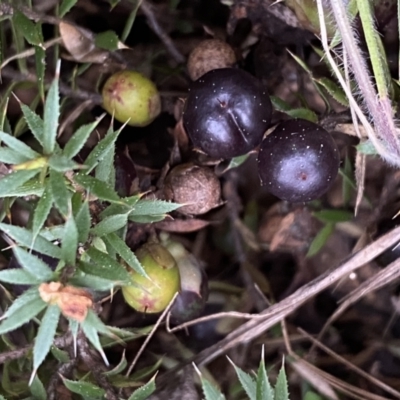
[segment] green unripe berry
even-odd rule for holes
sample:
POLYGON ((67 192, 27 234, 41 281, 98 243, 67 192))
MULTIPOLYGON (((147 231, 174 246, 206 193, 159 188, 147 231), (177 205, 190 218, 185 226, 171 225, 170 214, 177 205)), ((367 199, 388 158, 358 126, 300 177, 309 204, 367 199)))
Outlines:
POLYGON ((122 293, 128 305, 140 312, 153 313, 157 313, 163 311, 168 305, 174 296, 180 289, 180 274, 175 260, 167 249, 163 246, 157 243, 148 243, 137 250, 136 255, 150 279, 134 271, 131 272, 132 280, 135 286, 128 286, 122 287, 122 293))
POLYGON ((103 108, 111 114, 114 114, 115 119, 123 123, 127 123, 132 126, 143 127, 151 123, 159 114, 161 110, 161 100, 157 89, 153 82, 138 72, 125 70, 116 73, 107 80, 102 90, 103 108))

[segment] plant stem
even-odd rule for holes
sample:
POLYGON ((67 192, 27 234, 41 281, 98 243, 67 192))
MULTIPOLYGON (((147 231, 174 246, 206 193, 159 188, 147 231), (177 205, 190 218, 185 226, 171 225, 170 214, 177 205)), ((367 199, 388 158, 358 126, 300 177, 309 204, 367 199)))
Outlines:
POLYGON ((342 0, 330 0, 331 7, 336 21, 337 26, 342 38, 343 47, 346 49, 351 68, 371 117, 372 117, 377 134, 368 130, 368 136, 374 144, 382 157, 387 161, 398 166, 400 165, 400 144, 398 139, 391 106, 390 101, 387 97, 378 98, 366 65, 364 57, 356 41, 353 30, 348 19, 346 10, 342 0), (380 138, 386 146, 376 146, 380 138))

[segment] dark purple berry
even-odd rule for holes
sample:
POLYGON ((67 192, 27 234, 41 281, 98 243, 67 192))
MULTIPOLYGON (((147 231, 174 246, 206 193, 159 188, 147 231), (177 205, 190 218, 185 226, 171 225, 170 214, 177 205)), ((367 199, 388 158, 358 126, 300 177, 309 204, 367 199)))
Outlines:
POLYGON ((183 115, 183 123, 187 133, 195 146, 210 156, 216 158, 222 158, 227 159, 248 153, 261 143, 264 134, 270 124, 272 107, 268 93, 259 80, 242 70, 231 68, 223 68, 210 71, 191 84, 183 115))
POLYGON ((266 186, 270 192, 279 198, 291 202, 306 202, 321 197, 331 186, 337 175, 340 161, 338 149, 331 135, 321 127, 314 123, 305 120, 295 119, 280 123, 271 134, 263 140, 258 157, 258 167, 261 183, 266 186))

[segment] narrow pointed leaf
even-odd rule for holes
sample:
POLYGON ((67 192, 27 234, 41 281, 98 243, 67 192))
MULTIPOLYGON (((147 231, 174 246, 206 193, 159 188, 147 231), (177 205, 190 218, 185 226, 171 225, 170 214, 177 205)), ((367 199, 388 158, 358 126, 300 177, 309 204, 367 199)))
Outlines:
MULTIPOLYGON (((69 281, 72 285, 77 286, 89 288, 96 291, 110 291, 118 284, 114 281, 102 278, 92 274, 87 273, 82 270, 77 270, 74 275, 69 281)), ((81 266, 85 264, 80 262, 79 265, 80 268, 85 268, 81 266)))
POLYGON ((113 259, 107 254, 91 246, 86 253, 97 265, 88 264, 84 264, 87 266, 91 266, 91 270, 84 269, 84 272, 93 274, 102 278, 125 283, 128 284, 131 282, 130 275, 121 264, 117 261, 113 259))
POLYGON ((110 51, 114 51, 118 49, 119 39, 115 32, 111 30, 110 30, 103 32, 96 35, 95 40, 95 45, 100 48, 103 49, 110 51))
POLYGON ((259 400, 274 400, 274 391, 269 381, 265 367, 265 365, 263 357, 260 363, 257 375, 256 399, 259 400))
POLYGON ((139 388, 132 393, 128 400, 146 400, 151 394, 155 392, 156 389, 155 378, 154 376, 151 380, 144 385, 139 388))
POLYGON ((53 275, 52 271, 46 263, 36 256, 28 252, 20 247, 15 247, 13 250, 16 257, 22 268, 38 279, 42 281, 47 281, 51 279, 53 275))
POLYGON ((28 158, 21 154, 9 148, 4 147, 0 147, 0 162, 8 164, 18 164, 23 163, 29 160, 28 158))
POLYGON ((52 345, 55 336, 58 323, 60 315, 60 308, 56 305, 49 305, 42 319, 35 341, 33 352, 33 367, 36 371, 42 363, 49 352, 52 345))
POLYGON ((90 229, 91 221, 91 219, 89 207, 89 204, 86 200, 81 206, 75 217, 75 221, 78 232, 78 238, 79 242, 84 243, 87 241, 90 229))
POLYGON ((82 173, 77 173, 74 177, 75 182, 82 186, 92 194, 99 198, 101 200, 113 202, 119 202, 121 201, 118 195, 115 190, 111 188, 103 182, 93 177, 86 175, 82 173))
POLYGON ((34 211, 32 227, 33 236, 37 236, 46 221, 51 209, 53 202, 52 192, 50 190, 50 186, 48 182, 44 191, 34 211))
POLYGON ((46 62, 46 55, 45 50, 43 47, 39 46, 35 46, 35 63, 37 82, 39 93, 40 96, 43 101, 45 97, 45 88, 44 82, 45 84, 44 78, 46 62))
POLYGON ((23 285, 28 284, 38 284, 42 282, 42 281, 23 269, 8 269, 0 271, 0 281, 13 284, 19 284, 23 285))
POLYGON ((15 311, 11 316, 0 323, 0 335, 1 335, 16 329, 29 321, 45 308, 47 305, 41 298, 37 298, 39 299, 34 300, 30 303, 29 307, 22 307, 15 311))
POLYGON ((11 149, 22 155, 28 159, 32 159, 36 158, 40 156, 40 154, 33 150, 23 142, 20 140, 4 132, 0 132, 0 140, 3 142, 11 149))
POLYGON ((115 187, 115 169, 114 165, 115 149, 115 145, 113 145, 108 151, 104 157, 102 161, 100 161, 95 170, 95 177, 100 180, 105 182, 111 187, 115 187))
POLYGON ((119 363, 112 369, 108 371, 104 372, 104 375, 109 377, 111 376, 115 376, 122 373, 127 366, 127 364, 128 364, 125 356, 125 352, 124 352, 119 363))
POLYGON ((36 196, 41 196, 44 190, 43 183, 39 181, 38 177, 30 180, 18 187, 12 190, 9 190, 6 197, 15 197, 36 196))
POLYGON ((131 215, 129 216, 129 220, 134 222, 141 223, 153 223, 157 222, 162 221, 166 218, 167 214, 153 214, 151 215, 131 215))
MULTIPOLYGON (((16 298, 10 306, 6 311, 1 317, 1 319, 4 319, 10 316, 19 309, 26 306, 29 306, 31 302, 35 300, 40 298, 39 292, 37 286, 30 288, 23 293, 23 294, 16 298)), ((7 272, 5 271, 0 271, 0 275, 1 273, 2 272, 7 272)))
POLYGON ((64 156, 70 159, 76 156, 85 144, 91 133, 97 126, 100 120, 95 121, 95 122, 81 126, 72 136, 68 141, 63 151, 64 156))
POLYGON ((48 158, 48 165, 53 169, 59 172, 65 172, 70 171, 76 169, 80 167, 79 164, 61 154, 54 154, 48 158))
POLYGON ((28 248, 39 252, 55 258, 59 258, 61 254, 60 248, 50 242, 42 237, 39 236, 35 239, 33 235, 30 231, 25 228, 20 227, 3 223, 0 223, 0 229, 4 232, 19 244, 28 248))
POLYGON ((289 400, 289 396, 288 385, 287 379, 284 367, 284 365, 282 365, 282 366, 278 375, 278 376, 275 387, 275 396, 274 400, 289 400))
POLYGON ((49 155, 54 151, 56 142, 58 124, 58 120, 60 111, 59 102, 59 97, 58 80, 56 77, 53 81, 48 92, 44 109, 44 118, 43 141, 43 145, 45 154, 49 155))
POLYGON ((62 242, 62 258, 66 264, 74 266, 76 261, 76 257, 78 245, 78 231, 76 226, 75 221, 71 214, 67 219, 64 230, 64 236, 62 242))
POLYGON ((335 224, 333 223, 327 223, 318 233, 313 240, 311 244, 307 253, 306 257, 311 257, 318 253, 322 248, 325 244, 333 232, 335 228, 335 224))
POLYGON ((107 243, 111 245, 116 252, 133 270, 143 276, 148 277, 143 267, 139 261, 136 256, 124 241, 114 233, 106 236, 104 239, 107 243))
POLYGON ((225 400, 225 396, 215 387, 207 380, 201 377, 201 381, 203 393, 205 398, 205 400, 225 400))
POLYGON ((96 324, 94 324, 92 318, 90 317, 93 317, 93 311, 89 310, 87 318, 81 323, 81 327, 84 333, 87 338, 101 355, 106 365, 109 365, 108 361, 105 354, 100 342, 99 336, 98 335, 98 331, 96 328, 96 324))
POLYGON ((31 393, 33 396, 35 400, 47 400, 47 395, 46 390, 43 384, 37 375, 36 373, 29 388, 31 393))
POLYGON ((343 210, 334 210, 324 209, 324 210, 313 212, 313 216, 314 216, 321 221, 327 223, 331 222, 335 223, 340 222, 345 222, 350 220, 353 219, 354 214, 351 212, 343 210))
POLYGON ((43 41, 40 26, 32 21, 21 12, 17 10, 14 10, 13 19, 16 27, 22 34, 29 44, 34 45, 41 45, 43 41))
POLYGON ((88 168, 88 172, 92 171, 98 164, 107 154, 108 151, 113 147, 118 136, 121 131, 117 131, 113 132, 108 132, 106 136, 98 143, 89 155, 85 161, 85 164, 88 168))
POLYGON ((0 197, 9 197, 11 192, 21 186, 40 172, 37 168, 36 170, 25 170, 17 171, 3 177, 0 181, 0 197))
POLYGON ((54 202, 59 211, 64 215, 67 215, 68 213, 69 195, 64 176, 62 173, 50 169, 50 188, 54 202))
POLYGON ((116 231, 124 227, 128 223, 128 218, 127 214, 115 214, 117 215, 110 216, 101 221, 95 226, 91 229, 91 233, 100 237, 116 231))
POLYGON ((92 383, 83 381, 75 381, 63 378, 62 377, 63 383, 68 390, 81 396, 85 399, 90 399, 95 400, 104 398, 105 393, 104 389, 97 386, 92 383))
POLYGON ((137 195, 122 199, 121 200, 123 204, 112 204, 105 209, 100 215, 103 220, 105 217, 117 214, 129 213, 133 211, 135 206, 140 199, 141 195, 137 195))
POLYGON ((31 110, 31 108, 23 104, 21 104, 21 109, 23 113, 26 122, 31 131, 34 136, 43 147, 43 138, 44 124, 42 118, 38 116, 35 112, 31 110))
POLYGON ((245 372, 234 364, 232 361, 230 361, 233 366, 235 370, 241 385, 245 391, 250 400, 256 400, 257 398, 257 384, 255 380, 252 376, 245 372))
POLYGON ((60 6, 59 11, 59 17, 61 18, 65 16, 65 14, 67 14, 77 2, 79 0, 63 0, 60 6))
POLYGON ((139 200, 130 215, 133 216, 138 216, 159 215, 164 214, 175 210, 182 206, 181 204, 159 200, 139 200))

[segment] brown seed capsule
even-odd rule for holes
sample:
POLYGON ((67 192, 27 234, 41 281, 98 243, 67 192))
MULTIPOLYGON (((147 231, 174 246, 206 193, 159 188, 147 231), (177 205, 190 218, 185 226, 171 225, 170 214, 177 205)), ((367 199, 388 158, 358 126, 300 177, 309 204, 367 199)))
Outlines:
POLYGON ((197 166, 189 163, 177 166, 170 172, 166 179, 164 189, 164 194, 167 199, 182 204, 187 204, 177 210, 184 215, 194 215, 203 214, 220 205, 221 191, 220 182, 212 170, 206 167, 197 166))
POLYGON ((231 67, 236 63, 236 56, 234 51, 230 45, 218 39, 209 39, 202 42, 190 53, 187 66, 189 74, 192 80, 196 80, 206 73, 212 70, 217 69, 231 67))

